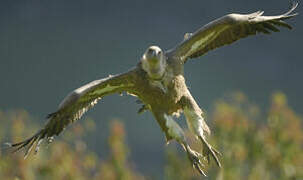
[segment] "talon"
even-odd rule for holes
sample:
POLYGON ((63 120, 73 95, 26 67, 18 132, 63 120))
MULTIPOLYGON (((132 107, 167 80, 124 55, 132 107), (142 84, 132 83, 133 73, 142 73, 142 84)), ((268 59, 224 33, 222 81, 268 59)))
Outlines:
POLYGON ((202 175, 206 177, 207 177, 207 176, 204 171, 203 171, 201 167, 204 167, 204 163, 203 165, 202 163, 199 158, 199 157, 203 157, 204 156, 199 153, 193 150, 191 150, 188 146, 186 149, 188 157, 193 166, 193 168, 194 168, 202 175))
POLYGON ((217 150, 210 145, 203 137, 199 137, 203 144, 203 154, 205 157, 208 163, 210 163, 210 156, 212 156, 219 168, 220 166, 221 168, 221 164, 217 156, 218 154, 218 156, 222 156, 222 154, 217 150))
POLYGON ((216 154, 217 155, 221 156, 222 157, 223 156, 222 153, 221 153, 216 149, 212 147, 212 149, 216 154))
POLYGON ((206 177, 207 177, 207 176, 204 171, 200 168, 198 164, 194 164, 195 169, 197 169, 201 175, 202 175, 206 177))

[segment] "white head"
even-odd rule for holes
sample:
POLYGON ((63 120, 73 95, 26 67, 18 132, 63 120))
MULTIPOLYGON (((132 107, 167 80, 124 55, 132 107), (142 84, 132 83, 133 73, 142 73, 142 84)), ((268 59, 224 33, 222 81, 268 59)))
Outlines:
POLYGON ((150 46, 145 52, 142 57, 141 59, 142 65, 143 70, 147 72, 148 76, 152 79, 160 79, 163 77, 166 67, 166 60, 162 50, 157 46, 150 46))

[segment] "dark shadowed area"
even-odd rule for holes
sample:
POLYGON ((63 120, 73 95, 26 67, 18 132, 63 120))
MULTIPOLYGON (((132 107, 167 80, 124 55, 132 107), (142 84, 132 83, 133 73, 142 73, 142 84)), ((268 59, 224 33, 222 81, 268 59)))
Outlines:
MULTIPOLYGON (((64 97, 72 90, 90 81, 128 70, 137 63, 147 47, 151 45, 157 45, 164 49, 172 48, 183 39, 184 33, 194 31, 205 24, 228 13, 251 13, 258 10, 264 10, 266 15, 275 15, 287 11, 290 5, 289 1, 285 0, 252 1, 234 0, 219 0, 207 1, 199 0, 179 1, 164 1, 158 0, 148 1, 138 0, 128 1, 92 0, 88 1, 82 0, 73 1, 69 0, 29 0, 25 1, 17 0, 12 1, 4 0, 0 3, 0 109, 4 111, 15 109, 24 109, 34 116, 37 121, 43 126, 47 114, 53 112, 64 97)), ((260 105, 262 113, 266 114, 270 95, 278 89, 288 96, 288 104, 298 113, 303 114, 303 94, 302 72, 303 63, 301 55, 303 38, 302 33, 303 23, 301 15, 287 21, 294 27, 291 31, 284 29, 269 36, 261 35, 247 38, 225 47, 215 50, 200 58, 188 62, 185 67, 185 72, 188 85, 200 106, 208 112, 212 110, 214 101, 229 92, 238 91, 244 92, 252 102, 260 105)), ((93 136, 87 139, 88 146, 98 153, 100 157, 106 159, 108 153, 107 144, 109 121, 115 118, 123 119, 127 133, 127 142, 132 150, 131 157, 136 164, 139 171, 151 174, 163 169, 165 144, 164 136, 150 112, 139 116, 136 112, 141 107, 135 103, 134 97, 114 95, 105 98, 91 111, 86 116, 95 120, 97 136, 93 136)), ((295 11, 302 14, 302 2, 295 11)), ((25 124, 26 128, 32 124, 25 124)))

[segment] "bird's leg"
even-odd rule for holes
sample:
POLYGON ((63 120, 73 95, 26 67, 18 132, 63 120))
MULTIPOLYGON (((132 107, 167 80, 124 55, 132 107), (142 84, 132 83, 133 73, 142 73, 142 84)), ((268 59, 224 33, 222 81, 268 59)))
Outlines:
POLYGON ((183 131, 179 125, 175 122, 171 116, 164 114, 160 115, 160 114, 154 112, 155 115, 157 119, 165 133, 167 138, 167 140, 175 139, 178 143, 182 145, 182 146, 186 152, 188 157, 194 168, 198 170, 200 174, 206 176, 206 175, 202 169, 203 165, 199 158, 203 156, 199 153, 191 149, 187 141, 183 131))
POLYGON ((196 137, 202 141, 203 149, 203 156, 205 156, 209 164, 210 160, 210 156, 213 157, 213 158, 218 166, 221 167, 221 164, 217 156, 217 155, 221 155, 218 151, 211 146, 206 140, 205 133, 210 134, 210 132, 209 128, 205 122, 203 117, 202 116, 202 111, 194 100, 190 94, 188 96, 183 98, 182 101, 183 109, 187 122, 189 129, 193 132, 196 137))
POLYGON ((191 149, 189 145, 186 143, 187 144, 181 143, 182 146, 187 153, 187 155, 190 161, 193 166, 200 174, 205 176, 205 177, 207 176, 203 170, 202 171, 202 167, 204 167, 204 166, 200 160, 203 156, 199 153, 191 149))
POLYGON ((205 137, 199 136, 199 138, 202 142, 203 146, 203 157, 204 155, 207 159, 207 162, 210 163, 210 157, 211 155, 214 159, 216 163, 220 168, 221 166, 221 164, 217 156, 218 154, 218 156, 222 156, 222 154, 217 150, 210 145, 205 139, 205 137))
POLYGON ((168 120, 168 124, 169 130, 168 128, 169 135, 170 135, 179 143, 180 143, 186 152, 189 159, 194 168, 202 175, 206 176, 206 175, 202 169, 204 166, 200 160, 199 158, 203 157, 201 154, 191 149, 187 142, 183 131, 179 125, 172 119, 170 120, 168 120))

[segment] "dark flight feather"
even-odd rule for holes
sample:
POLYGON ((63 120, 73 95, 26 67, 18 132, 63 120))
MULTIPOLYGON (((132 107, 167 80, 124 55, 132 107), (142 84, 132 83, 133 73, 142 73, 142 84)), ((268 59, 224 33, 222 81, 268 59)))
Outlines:
POLYGON ((15 143, 14 144, 6 143, 10 148, 13 152, 17 152, 21 150, 21 149, 25 149, 25 153, 24 157, 26 158, 35 146, 35 153, 37 153, 40 145, 46 138, 48 143, 52 142, 54 135, 58 136, 68 125, 81 118, 85 112, 86 112, 96 104, 103 97, 109 94, 122 92, 123 91, 131 91, 132 87, 133 87, 132 78, 134 71, 129 71, 129 72, 122 74, 94 81, 83 86, 71 92, 62 102, 56 112, 47 115, 48 120, 44 128, 40 130, 35 134, 31 137, 21 142, 15 143))
POLYGON ((283 21, 297 15, 297 13, 291 14, 295 9, 299 3, 294 2, 291 7, 289 11, 281 15, 273 16, 262 16, 263 11, 258 11, 254 13, 248 14, 229 14, 207 24, 187 38, 176 47, 170 51, 173 56, 178 58, 184 63, 189 59, 198 57, 203 55, 209 51, 220 47, 226 45, 230 44, 240 39, 253 35, 260 33, 267 34, 271 34, 271 32, 279 32, 278 27, 282 27, 290 29, 293 28, 283 21))

